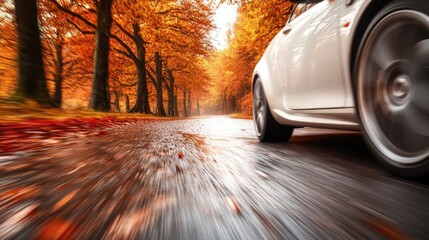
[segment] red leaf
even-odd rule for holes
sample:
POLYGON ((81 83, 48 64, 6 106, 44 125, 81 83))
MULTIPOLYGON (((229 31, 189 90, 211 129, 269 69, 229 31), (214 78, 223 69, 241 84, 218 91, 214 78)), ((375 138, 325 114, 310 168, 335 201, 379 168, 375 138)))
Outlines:
POLYGON ((49 220, 49 221, 45 223, 38 233, 36 239, 49 239, 53 240, 62 239, 76 239, 77 236, 76 225, 69 221, 59 218, 54 218, 49 220))

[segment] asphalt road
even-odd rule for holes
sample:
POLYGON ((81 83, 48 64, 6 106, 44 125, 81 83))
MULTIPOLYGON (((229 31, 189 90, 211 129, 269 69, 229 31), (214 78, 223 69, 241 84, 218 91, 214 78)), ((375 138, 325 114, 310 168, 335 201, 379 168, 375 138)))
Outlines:
POLYGON ((73 136, 51 146, 35 152, 0 157, 0 239, 429 239, 429 181, 423 180, 418 182, 396 178, 385 171, 370 154, 359 133, 305 128, 296 130, 290 142, 270 144, 261 143, 255 138, 252 121, 233 119, 226 117, 211 117, 189 120, 136 123, 108 130, 106 135, 97 137, 73 136))

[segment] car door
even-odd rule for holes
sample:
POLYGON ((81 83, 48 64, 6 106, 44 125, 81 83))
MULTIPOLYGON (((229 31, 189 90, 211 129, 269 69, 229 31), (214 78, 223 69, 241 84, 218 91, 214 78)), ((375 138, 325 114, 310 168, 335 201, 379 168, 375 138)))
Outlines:
POLYGON ((277 34, 268 47, 265 53, 265 59, 270 67, 271 79, 275 86, 279 87, 278 89, 281 93, 282 97, 274 98, 277 103, 273 105, 284 105, 285 108, 290 109, 285 100, 289 82, 288 80, 291 76, 287 75, 291 72, 290 69, 299 67, 301 56, 303 53, 303 47, 299 48, 296 44, 294 49, 292 49, 292 43, 296 43, 303 37, 302 33, 295 29, 305 29, 311 22, 311 10, 309 13, 305 12, 307 4, 296 4, 289 21, 281 31, 277 34), (294 63, 290 63, 293 59, 294 63))
POLYGON ((284 98, 284 102, 287 108, 296 110, 305 109, 340 108, 345 107, 345 87, 343 81, 340 53, 339 34, 339 16, 343 1, 324 1, 316 5, 296 19, 291 22, 289 27, 285 33, 284 42, 284 58, 285 58, 283 75, 282 88, 284 98))

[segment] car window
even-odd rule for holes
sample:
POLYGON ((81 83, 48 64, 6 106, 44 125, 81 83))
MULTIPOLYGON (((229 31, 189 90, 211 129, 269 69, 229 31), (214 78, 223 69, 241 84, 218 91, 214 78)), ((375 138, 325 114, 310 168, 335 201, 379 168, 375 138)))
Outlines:
POLYGON ((289 19, 288 22, 290 22, 292 21, 300 15, 315 5, 315 3, 301 3, 299 4, 295 4, 295 6, 293 8, 292 14, 291 14, 289 19))

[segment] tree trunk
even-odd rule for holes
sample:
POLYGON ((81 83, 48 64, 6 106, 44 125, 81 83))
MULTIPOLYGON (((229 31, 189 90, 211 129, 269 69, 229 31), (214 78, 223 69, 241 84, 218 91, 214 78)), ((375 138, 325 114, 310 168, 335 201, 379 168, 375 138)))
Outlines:
POLYGON ((163 82, 162 69, 162 60, 159 52, 156 52, 155 55, 155 60, 156 70, 155 68, 156 74, 156 80, 157 82, 156 87, 157 107, 157 111, 158 115, 162 116, 166 116, 166 113, 163 104, 163 90, 162 85, 163 87, 162 80, 163 82))
POLYGON ((55 75, 54 79, 55 85, 54 99, 53 100, 55 105, 60 108, 62 107, 62 76, 58 75, 55 75))
MULTIPOLYGON (((53 101, 56 106, 61 107, 62 105, 62 92, 63 72, 64 68, 63 55, 63 42, 61 38, 60 41, 55 44, 55 50, 56 48, 55 56, 56 54, 54 81, 55 85, 55 89, 53 101)), ((60 38, 62 37, 60 36, 56 36, 60 38)))
POLYGON ((231 109, 232 111, 236 111, 237 110, 237 106, 236 97, 233 95, 231 98, 231 109))
POLYGON ((186 105, 187 97, 187 93, 186 88, 183 88, 183 104, 184 116, 185 118, 188 117, 187 108, 187 103, 186 105))
POLYGON ((114 103, 116 112, 120 113, 121 112, 119 102, 119 95, 117 91, 114 91, 115 98, 114 103))
POLYGON ((178 102, 177 95, 175 95, 174 98, 174 111, 173 116, 178 117, 179 115, 178 106, 178 102))
POLYGON ((191 110, 192 110, 191 95, 191 90, 189 90, 188 95, 188 100, 187 105, 188 103, 188 116, 191 117, 192 115, 191 110))
POLYGON ((169 81, 168 96, 168 115, 171 116, 175 116, 174 111, 174 95, 175 81, 174 76, 172 70, 168 70, 169 81))
POLYGON ((200 108, 199 99, 197 99, 197 113, 196 113, 198 117, 200 114, 200 108))
POLYGON ((97 27, 95 37, 96 47, 95 45, 93 82, 92 86, 90 102, 89 107, 93 109, 98 111, 102 111, 106 112, 110 110, 110 102, 108 89, 109 59, 109 38, 112 20, 111 9, 113 0, 100 0, 97 8, 98 12, 97 17, 97 27))
POLYGON ((15 99, 20 100, 31 99, 41 103, 52 103, 47 88, 45 76, 44 67, 42 56, 42 50, 40 36, 40 32, 38 24, 38 12, 36 0, 15 0, 15 9, 19 46, 18 57, 19 75, 16 90, 14 96, 15 99))
POLYGON ((149 105, 149 97, 147 83, 147 71, 145 63, 146 63, 146 51, 145 44, 140 32, 140 28, 139 24, 133 24, 133 29, 134 39, 136 40, 136 44, 138 61, 135 62, 137 70, 137 78, 138 76, 137 85, 137 93, 135 105, 133 107, 129 112, 137 112, 141 113, 150 114, 151 113, 149 105))
POLYGON ((223 97, 223 105, 222 103, 223 107, 223 112, 224 114, 228 112, 227 104, 227 100, 226 93, 223 97))
POLYGON ((223 114, 227 111, 225 110, 226 108, 224 99, 225 97, 225 95, 223 95, 221 99, 221 113, 223 114))
POLYGON ((129 112, 130 110, 130 102, 128 94, 124 95, 126 96, 126 111, 129 112))
POLYGON ((130 111, 130 112, 137 113, 145 113, 147 114, 151 113, 148 100, 148 92, 147 85, 146 70, 145 65, 141 63, 136 66, 137 68, 137 75, 138 79, 137 84, 137 92, 135 105, 133 107, 130 111))

